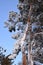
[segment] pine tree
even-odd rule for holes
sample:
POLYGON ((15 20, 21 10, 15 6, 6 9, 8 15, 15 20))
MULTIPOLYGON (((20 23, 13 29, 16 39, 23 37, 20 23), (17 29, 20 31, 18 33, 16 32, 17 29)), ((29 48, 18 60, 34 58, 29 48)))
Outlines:
POLYGON ((5 56, 5 54, 3 54, 7 51, 5 50, 1 47, 0 48, 0 64, 3 65, 12 65, 13 62, 11 61, 13 60, 8 58, 9 55, 5 56))

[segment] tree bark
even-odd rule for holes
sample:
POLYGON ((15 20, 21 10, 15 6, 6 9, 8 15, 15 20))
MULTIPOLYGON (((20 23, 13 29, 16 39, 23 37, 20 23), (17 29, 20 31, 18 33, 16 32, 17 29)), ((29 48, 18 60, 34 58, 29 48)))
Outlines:
POLYGON ((26 62, 27 58, 26 60, 26 54, 22 54, 22 61, 23 65, 27 65, 27 60, 26 62))

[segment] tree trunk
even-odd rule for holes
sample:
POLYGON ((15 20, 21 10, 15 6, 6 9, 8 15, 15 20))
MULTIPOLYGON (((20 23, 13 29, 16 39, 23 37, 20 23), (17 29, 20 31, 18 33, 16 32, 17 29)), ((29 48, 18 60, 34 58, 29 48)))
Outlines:
POLYGON ((27 60, 26 62, 27 58, 26 60, 26 54, 22 54, 22 61, 23 65, 27 65, 27 60))
MULTIPOLYGON (((31 33, 32 29, 32 28, 30 20, 28 20, 28 25, 29 23, 28 27, 29 25, 28 29, 27 33, 28 32, 27 34, 29 35, 29 39, 27 40, 29 40, 28 45, 28 65, 33 65, 32 54, 32 44, 31 43, 33 38, 32 35, 32 31, 31 33)), ((29 17, 29 19, 30 19, 30 18, 29 17)))

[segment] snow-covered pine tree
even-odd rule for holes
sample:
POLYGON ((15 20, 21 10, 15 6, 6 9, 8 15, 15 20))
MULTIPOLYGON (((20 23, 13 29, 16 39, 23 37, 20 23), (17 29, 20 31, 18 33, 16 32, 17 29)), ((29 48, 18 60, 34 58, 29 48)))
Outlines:
MULTIPOLYGON (((8 19, 6 23, 5 21, 5 25, 7 25, 4 27, 8 27, 9 31, 12 32, 12 31, 16 32, 13 36, 12 34, 12 38, 17 40, 16 45, 15 43, 14 51, 11 55, 11 56, 8 57, 11 58, 16 58, 17 54, 18 56, 19 51, 21 51, 23 56, 23 58, 22 65, 36 65, 34 64, 38 65, 37 61, 43 63, 43 0, 19 0, 19 4, 17 6, 19 10, 19 13, 13 11, 9 12, 9 19, 8 19)), ((40 65, 40 63, 38 64, 40 65)))

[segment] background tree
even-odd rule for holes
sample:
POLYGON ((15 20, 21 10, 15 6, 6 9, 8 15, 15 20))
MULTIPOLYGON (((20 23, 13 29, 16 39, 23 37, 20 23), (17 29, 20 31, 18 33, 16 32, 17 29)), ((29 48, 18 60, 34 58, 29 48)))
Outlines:
POLYGON ((4 52, 6 52, 6 50, 4 50, 1 46, 0 48, 0 64, 3 65, 12 65, 13 62, 11 61, 13 60, 8 58, 9 55, 5 56, 4 52))

